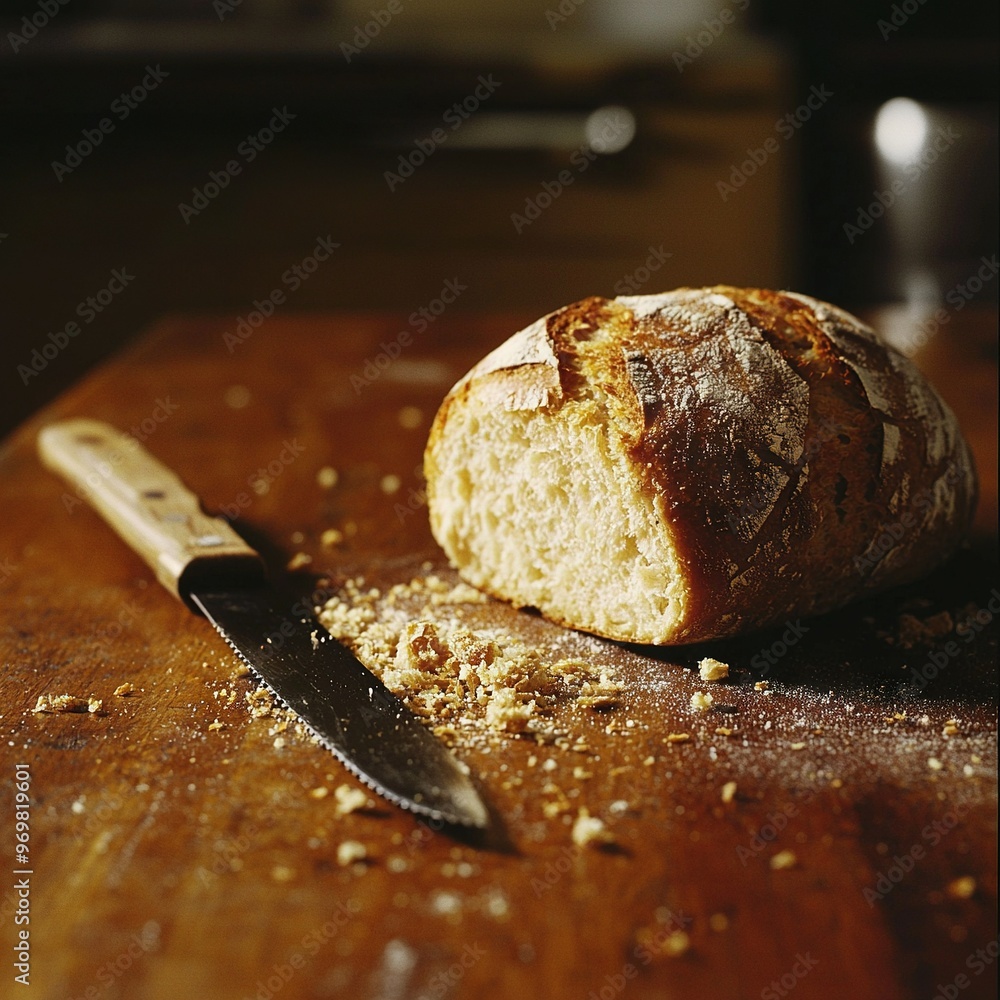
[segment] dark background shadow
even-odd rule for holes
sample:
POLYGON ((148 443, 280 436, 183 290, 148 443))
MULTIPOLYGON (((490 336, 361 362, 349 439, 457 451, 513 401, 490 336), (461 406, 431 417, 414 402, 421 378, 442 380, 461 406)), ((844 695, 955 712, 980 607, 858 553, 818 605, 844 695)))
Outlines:
MULTIPOLYGON (((640 4, 595 0, 576 6, 518 1, 477 10, 449 2, 335 3, 322 0, 176 0, 45 0, 0 3, 0 112, 2 116, 0 242, 4 313, 0 349, 0 434, 6 432, 161 314, 211 310, 239 321, 276 288, 288 292, 282 311, 359 307, 412 313, 436 299, 449 280, 462 286, 457 307, 541 313, 585 295, 657 291, 681 285, 722 282, 796 287, 853 307, 884 301, 941 301, 996 248, 996 7, 989 3, 921 5, 896 27, 891 5, 807 6, 788 2, 640 4), (890 181, 871 136, 877 111, 898 96, 918 101, 928 127, 925 145, 949 125, 961 135, 895 208, 850 242, 844 230, 890 181), (326 235, 341 247, 294 292, 282 279, 326 235), (281 132, 265 135, 277 107, 290 115, 281 132), (234 160, 241 169, 213 193, 211 185, 234 160), (120 292, 104 293, 116 270, 129 277, 120 292), (198 189, 204 202, 197 215, 181 213, 198 189)), ((974 297, 994 302, 995 286, 984 282, 974 297)))

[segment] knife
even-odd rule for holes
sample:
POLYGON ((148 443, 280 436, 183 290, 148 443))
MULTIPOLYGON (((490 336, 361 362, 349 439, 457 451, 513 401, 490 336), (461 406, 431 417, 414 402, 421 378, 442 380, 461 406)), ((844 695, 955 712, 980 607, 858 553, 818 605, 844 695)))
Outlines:
POLYGON ((72 419, 46 426, 38 436, 38 450, 44 465, 67 480, 154 572, 162 586, 193 610, 203 613, 235 651, 288 709, 367 786, 393 803, 435 820, 484 830, 490 817, 465 768, 396 696, 298 602, 283 600, 267 580, 262 559, 223 519, 204 514, 197 498, 170 469, 158 461, 134 438, 101 421, 72 419))

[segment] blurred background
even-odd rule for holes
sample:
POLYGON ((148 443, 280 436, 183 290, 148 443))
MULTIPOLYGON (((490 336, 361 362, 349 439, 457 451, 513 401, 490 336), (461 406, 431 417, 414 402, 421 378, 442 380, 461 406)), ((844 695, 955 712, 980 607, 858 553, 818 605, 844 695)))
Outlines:
POLYGON ((727 283, 796 288, 855 309, 895 302, 923 311, 996 308, 997 205, 997 7, 983 0, 953 6, 938 0, 812 5, 782 0, 513 0, 488 6, 420 0, 0 0, 0 177, 0 273, 4 285, 0 361, 0 434, 12 427, 160 316, 183 311, 245 316, 276 287, 285 289, 281 310, 395 309, 405 316, 436 303, 445 289, 462 307, 534 317, 586 295, 655 292, 686 284, 727 283), (285 275, 312 255, 320 237, 341 245, 295 286, 285 275))

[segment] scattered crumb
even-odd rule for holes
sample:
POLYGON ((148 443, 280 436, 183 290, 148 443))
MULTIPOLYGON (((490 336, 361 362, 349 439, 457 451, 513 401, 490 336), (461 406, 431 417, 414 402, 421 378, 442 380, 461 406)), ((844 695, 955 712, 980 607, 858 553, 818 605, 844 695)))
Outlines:
POLYGON ((930 757, 927 761, 928 768, 934 771, 939 771, 943 769, 943 764, 937 757, 930 757))
POLYGON ((727 737, 731 736, 733 732, 732 728, 724 727, 719 726, 714 730, 715 734, 727 737))
POLYGON ((290 572, 294 572, 312 564, 312 557, 308 554, 300 551, 293 555, 286 565, 286 569, 290 572))
POLYGON ((216 717, 207 727, 209 731, 220 731, 226 729, 226 724, 222 722, 216 717))
POLYGON ((708 711, 712 706, 714 699, 711 693, 697 691, 692 694, 690 701, 690 706, 692 710, 702 712, 708 711))
POLYGON ((325 786, 318 786, 311 789, 308 794, 311 798, 319 800, 326 798, 329 793, 329 789, 325 786))
POLYGON ((765 680, 761 680, 754 683, 754 689, 757 691, 764 691, 768 690, 769 686, 769 681, 765 680))
POLYGON ((958 720, 953 718, 946 720, 942 732, 943 737, 949 737, 957 735, 960 733, 958 720))
POLYGON ((262 687, 250 692, 246 693, 245 700, 247 701, 252 718, 263 718, 271 715, 274 708, 274 698, 270 691, 262 687))
POLYGON ((125 697, 133 693, 133 685, 129 682, 125 682, 116 687, 113 693, 114 697, 125 697))
POLYGON ((273 743, 273 747, 278 750, 283 749, 286 745, 286 740, 283 736, 279 736, 274 739, 273 743))
POLYGON ((340 530, 333 528, 322 531, 321 538, 321 545, 325 548, 333 548, 343 543, 344 539, 343 533, 340 530))
POLYGON ((667 957, 679 957, 688 951, 690 947, 690 938, 688 934, 680 929, 671 933, 663 944, 662 951, 667 957))
POLYGON ((284 865, 275 865, 271 871, 271 877, 273 881, 285 883, 293 880, 296 874, 294 869, 284 865))
POLYGON ((432 896, 431 906, 434 912, 441 915, 460 916, 462 908, 462 898, 455 893, 443 891, 438 891, 432 896))
POLYGON ((769 865, 771 869, 776 871, 790 869, 796 867, 798 863, 797 855, 792 850, 783 850, 772 856, 769 860, 769 865))
POLYGON ((90 697, 86 699, 67 694, 54 695, 43 694, 38 697, 33 713, 88 713, 95 714, 101 711, 103 707, 103 700, 90 697))
POLYGON ((947 885, 946 890, 947 895, 955 899, 969 899, 974 895, 977 887, 977 883, 975 878, 971 876, 962 876, 953 880, 947 885))
POLYGON ((317 471, 316 478, 316 482, 321 488, 329 490, 334 488, 337 484, 339 480, 339 475, 336 469, 330 466, 324 466, 317 471))
POLYGON ((364 845, 358 841, 352 840, 348 840, 340 843, 337 849, 337 860, 338 864, 345 867, 354 863, 367 859, 367 851, 364 845))
POLYGON ((397 418, 400 426, 406 429, 415 429, 419 427, 423 421, 423 412, 420 408, 411 405, 402 407, 399 411, 397 418))
POLYGON ((485 719, 488 726, 498 730, 518 733, 526 731, 537 704, 533 699, 526 702, 520 701, 516 691, 508 686, 495 690, 493 698, 486 704, 485 719))
POLYGON ((397 493, 403 483, 399 475, 393 474, 388 474, 383 476, 380 482, 380 488, 383 493, 390 495, 397 493))
POLYGON ((591 816, 586 809, 580 809, 577 817, 573 824, 572 833, 572 842, 580 847, 609 845, 615 841, 613 835, 600 818, 591 816))
POLYGON ((664 742, 669 743, 680 743, 689 741, 691 737, 689 733, 683 732, 685 733, 670 733, 664 738, 664 742))
POLYGON ((722 786, 721 793, 721 798, 722 802, 727 804, 732 802, 735 796, 737 789, 737 781, 729 781, 722 786))
POLYGON ((213 698, 221 701, 227 706, 233 705, 236 699, 237 694, 235 689, 229 691, 226 687, 213 691, 213 698))
POLYGON ((719 681, 729 676, 729 665, 716 659, 709 657, 701 660, 698 665, 699 669, 699 676, 701 680, 712 682, 719 681))
POLYGON ((433 607, 444 605, 469 604, 485 604, 488 599, 486 594, 464 582, 460 582, 450 589, 444 592, 434 591, 429 595, 429 604, 433 607))
POLYGON ((682 930, 665 931, 665 927, 644 927, 639 930, 636 936, 637 945, 641 946, 643 952, 652 956, 671 958, 680 957, 690 949, 691 943, 689 935, 682 930))
POLYGON ((729 926, 729 920, 725 913, 713 913, 709 918, 709 926, 714 932, 721 933, 726 931, 729 926))
POLYGON ((542 808, 543 816, 547 819, 553 819, 563 813, 567 812, 570 807, 568 801, 564 800, 550 801, 544 802, 542 808))
POLYGON ((479 591, 462 582, 452 586, 434 574, 390 587, 386 594, 366 586, 361 578, 347 580, 341 587, 342 595, 331 598, 318 612, 319 619, 335 638, 345 642, 391 691, 400 695, 414 712, 438 725, 455 743, 474 740, 477 733, 548 733, 547 715, 556 703, 571 700, 579 707, 597 711, 615 707, 621 694, 619 685, 607 668, 595 667, 582 660, 548 659, 537 649, 492 631, 486 633, 462 627, 448 611, 452 606, 483 603, 488 599, 479 591))
POLYGON ((790 744, 789 745, 789 749, 793 751, 800 751, 806 748, 806 742, 795 742, 790 744))
POLYGON ((336 801, 335 814, 340 817, 364 808, 368 805, 368 797, 362 789, 344 783, 338 786, 334 791, 334 796, 336 801))

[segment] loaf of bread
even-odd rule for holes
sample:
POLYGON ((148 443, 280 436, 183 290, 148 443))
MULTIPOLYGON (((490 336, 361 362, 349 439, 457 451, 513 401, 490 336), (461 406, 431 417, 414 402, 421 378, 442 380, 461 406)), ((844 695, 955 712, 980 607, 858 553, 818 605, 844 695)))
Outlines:
POLYGON ((519 332, 476 365, 447 395, 433 424, 424 459, 432 533, 464 579, 494 596, 537 609, 552 621, 614 639, 644 643, 681 644, 723 637, 833 609, 872 592, 915 579, 945 559, 958 546, 971 521, 977 491, 971 455, 950 410, 912 364, 845 311, 801 294, 721 286, 615 299, 590 298, 554 312, 519 332))

